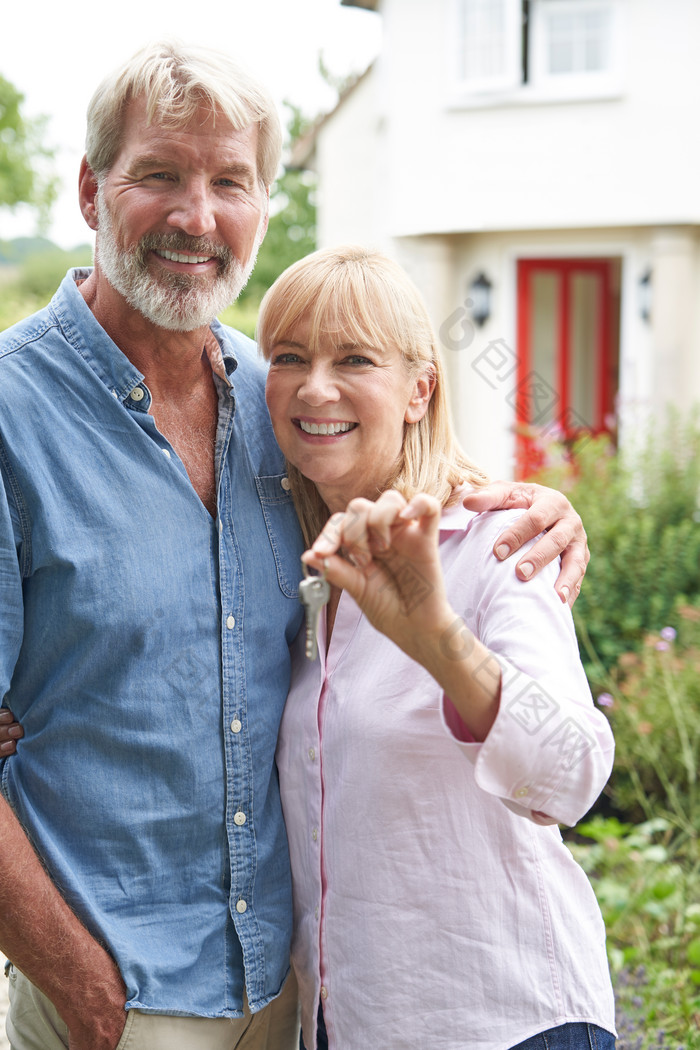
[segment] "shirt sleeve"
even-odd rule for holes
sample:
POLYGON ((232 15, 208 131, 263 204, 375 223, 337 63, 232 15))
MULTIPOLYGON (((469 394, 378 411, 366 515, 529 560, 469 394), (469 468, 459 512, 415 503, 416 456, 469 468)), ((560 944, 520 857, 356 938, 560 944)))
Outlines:
POLYGON ((19 555, 21 548, 21 524, 6 472, 2 468, 3 450, 0 442, 0 704, 2 704, 9 689, 22 642, 24 625, 21 571, 19 561, 19 555))
MULTIPOLYGON (((522 552, 501 564, 492 554, 493 543, 506 524, 505 515, 486 514, 477 518, 462 542, 469 557, 460 558, 457 564, 475 575, 476 608, 461 610, 467 624, 498 661, 502 675, 499 713, 484 743, 469 742, 454 732, 454 716, 444 718, 446 727, 474 766, 478 787, 501 798, 508 807, 538 823, 574 825, 591 808, 611 773, 615 742, 606 716, 595 708, 579 654, 571 612, 553 590, 559 563, 548 566, 526 584, 516 578, 514 568, 522 552)), ((452 587, 452 605, 461 609, 452 587)))

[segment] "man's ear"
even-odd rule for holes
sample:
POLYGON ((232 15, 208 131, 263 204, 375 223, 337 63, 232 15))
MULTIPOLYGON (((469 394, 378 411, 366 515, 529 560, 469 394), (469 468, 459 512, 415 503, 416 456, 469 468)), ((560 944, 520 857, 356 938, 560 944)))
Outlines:
POLYGON ((412 395, 407 407, 404 418, 407 423, 416 423, 421 420, 426 413, 435 388, 436 381, 435 374, 432 368, 428 366, 416 379, 412 395))
POLYGON ((98 220, 96 200, 98 186, 96 177, 84 156, 81 162, 79 177, 79 197, 81 212, 88 226, 93 230, 98 230, 98 220))

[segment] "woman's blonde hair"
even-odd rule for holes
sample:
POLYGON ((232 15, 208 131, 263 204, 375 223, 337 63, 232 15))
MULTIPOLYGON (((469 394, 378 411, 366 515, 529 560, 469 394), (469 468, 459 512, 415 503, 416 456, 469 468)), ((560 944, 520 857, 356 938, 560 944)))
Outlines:
MULTIPOLYGON (((451 426, 444 377, 436 339, 422 297, 402 267, 380 252, 356 246, 344 246, 317 251, 289 267, 275 282, 263 298, 259 312, 256 336, 262 355, 269 361, 276 343, 291 337, 292 330, 303 319, 309 323, 309 347, 313 350, 322 334, 331 333, 338 341, 377 348, 394 347, 399 350, 412 377, 427 371, 435 380, 434 391, 427 410, 420 422, 404 424, 403 452, 394 475, 386 484, 399 490, 407 499, 421 491, 434 495, 445 506, 457 501, 460 485, 484 486, 489 480, 460 449, 451 426)), ((287 464, 291 489, 307 543, 314 541, 329 515, 315 486, 291 464, 287 464)))
POLYGON ((257 163, 260 182, 267 188, 275 179, 281 156, 282 132, 274 101, 265 89, 243 68, 227 55, 208 48, 185 46, 173 39, 148 44, 102 81, 92 98, 87 111, 86 151, 88 163, 97 177, 101 178, 108 172, 120 147, 125 109, 133 99, 145 98, 148 123, 156 121, 166 126, 181 127, 189 123, 203 103, 210 107, 214 118, 220 112, 236 130, 243 130, 253 124, 258 126, 257 163))

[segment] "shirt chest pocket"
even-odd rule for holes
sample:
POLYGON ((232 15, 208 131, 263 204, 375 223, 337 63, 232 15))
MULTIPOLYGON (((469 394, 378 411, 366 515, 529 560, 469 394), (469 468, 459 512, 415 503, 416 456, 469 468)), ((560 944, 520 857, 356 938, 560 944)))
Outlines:
POLYGON ((286 474, 259 476, 255 479, 262 511, 275 561, 279 586, 285 596, 291 598, 298 598, 298 587, 302 572, 300 559, 304 546, 286 474))

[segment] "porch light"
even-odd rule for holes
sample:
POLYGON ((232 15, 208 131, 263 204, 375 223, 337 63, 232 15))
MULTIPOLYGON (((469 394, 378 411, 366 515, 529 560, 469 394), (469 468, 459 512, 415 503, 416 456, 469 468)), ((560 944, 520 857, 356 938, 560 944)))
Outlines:
POLYGON ((491 296, 492 284, 482 271, 472 282, 469 287, 469 296, 471 300, 471 316, 476 325, 481 327, 487 322, 491 315, 491 296))
POLYGON ((648 268, 640 278, 638 284, 638 301, 640 316, 645 323, 649 323, 651 318, 652 300, 652 270, 648 268))

